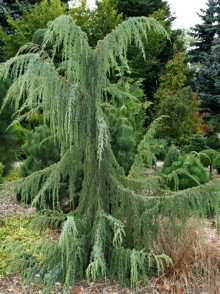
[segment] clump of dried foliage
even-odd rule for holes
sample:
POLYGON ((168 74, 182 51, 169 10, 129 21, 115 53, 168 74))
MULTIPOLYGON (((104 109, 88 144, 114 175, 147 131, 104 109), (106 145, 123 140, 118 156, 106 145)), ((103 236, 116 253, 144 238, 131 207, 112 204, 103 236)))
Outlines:
POLYGON ((170 256, 173 262, 173 265, 166 268, 165 275, 158 283, 164 286, 172 293, 172 289, 179 289, 179 293, 220 293, 220 237, 215 229, 206 222, 205 224, 200 221, 190 218, 183 227, 180 223, 174 226, 165 220, 162 221, 158 238, 154 245, 154 251, 158 253, 162 252, 170 256))

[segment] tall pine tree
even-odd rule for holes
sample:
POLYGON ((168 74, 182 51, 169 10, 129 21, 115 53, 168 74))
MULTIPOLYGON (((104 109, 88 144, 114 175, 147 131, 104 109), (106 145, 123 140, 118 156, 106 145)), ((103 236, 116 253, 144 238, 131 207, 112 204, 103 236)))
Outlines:
POLYGON ((203 110, 209 113, 212 118, 219 120, 220 118, 219 113, 220 115, 220 36, 213 41, 209 54, 208 52, 203 55, 203 60, 199 69, 196 75, 196 87, 199 92, 200 96, 202 99, 202 105, 203 110))
POLYGON ((191 28, 191 30, 190 34, 195 40, 191 45, 191 49, 190 53, 192 57, 192 61, 197 62, 203 62, 204 58, 204 54, 209 54, 211 51, 212 45, 215 39, 220 36, 220 1, 218 0, 208 0, 207 5, 207 9, 201 9, 201 14, 198 14, 202 21, 200 24, 196 24, 194 28, 191 28))
POLYGON ((202 109, 210 113, 212 117, 217 115, 220 110, 220 95, 219 90, 220 68, 219 50, 220 28, 220 0, 209 0, 207 3, 207 10, 201 10, 201 14, 199 15, 202 20, 202 24, 197 24, 192 30, 191 35, 195 38, 195 42, 192 43, 192 48, 190 52, 193 62, 198 63, 198 70, 196 75, 196 79, 195 86, 198 92, 202 99, 202 109))

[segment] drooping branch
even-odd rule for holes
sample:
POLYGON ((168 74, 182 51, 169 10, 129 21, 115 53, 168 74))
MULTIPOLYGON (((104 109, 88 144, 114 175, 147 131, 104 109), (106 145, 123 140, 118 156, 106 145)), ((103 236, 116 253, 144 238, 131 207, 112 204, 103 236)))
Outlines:
POLYGON ((95 49, 99 59, 98 64, 99 68, 102 69, 102 74, 106 75, 110 70, 112 68, 116 68, 120 63, 126 66, 127 64, 127 59, 126 55, 128 46, 132 43, 141 50, 144 58, 147 58, 145 51, 144 42, 148 41, 148 32, 152 32, 156 35, 160 35, 162 39, 163 38, 169 38, 168 34, 164 28, 153 18, 141 17, 137 17, 133 18, 130 18, 119 25, 116 28, 112 33, 107 35, 103 40, 99 41, 95 49))

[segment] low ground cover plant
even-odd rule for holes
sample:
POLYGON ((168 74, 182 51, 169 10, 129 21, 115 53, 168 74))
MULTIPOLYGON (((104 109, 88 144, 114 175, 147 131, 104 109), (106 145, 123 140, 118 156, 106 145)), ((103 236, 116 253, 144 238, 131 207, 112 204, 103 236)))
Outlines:
POLYGON ((43 242, 43 238, 39 230, 35 229, 30 229, 30 223, 34 216, 29 216, 18 214, 11 214, 0 218, 0 257, 1 255, 0 262, 0 278, 4 276, 10 272, 13 271, 12 266, 12 262, 17 260, 22 256, 28 256, 32 255, 36 258, 39 258, 39 256, 36 252, 36 244, 39 242, 43 242))

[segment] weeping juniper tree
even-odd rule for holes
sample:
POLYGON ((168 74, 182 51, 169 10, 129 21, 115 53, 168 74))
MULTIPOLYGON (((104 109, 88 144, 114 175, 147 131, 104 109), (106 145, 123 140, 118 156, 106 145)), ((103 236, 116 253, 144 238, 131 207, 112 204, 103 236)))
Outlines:
MULTIPOLYGON (((123 170, 118 164, 111 149, 108 122, 103 112, 102 105, 107 93, 123 93, 110 82, 110 75, 115 67, 119 71, 120 65, 127 66, 126 53, 127 46, 133 41, 145 55, 142 39, 146 39, 149 31, 166 36, 166 32, 154 19, 142 17, 129 19, 121 24, 93 49, 88 45, 87 37, 69 16, 61 16, 48 26, 42 47, 29 43, 21 49, 15 57, 0 66, 0 74, 3 79, 10 72, 14 79, 5 99, 5 103, 15 101, 18 116, 22 117, 38 110, 43 111, 44 121, 50 128, 54 141, 61 150, 60 160, 47 168, 34 173, 18 183, 17 189, 24 199, 32 195, 33 203, 44 208, 49 196, 55 207, 59 198, 60 182, 68 180, 68 191, 70 199, 74 200, 76 187, 78 166, 82 166, 83 174, 82 186, 78 196, 78 204, 67 214, 59 240, 49 241, 43 249, 40 260, 25 256, 22 263, 27 277, 33 278, 37 272, 47 291, 58 279, 64 283, 64 293, 68 293, 68 286, 74 284, 75 279, 86 277, 94 280, 107 276, 118 279, 122 283, 130 281, 131 285, 137 284, 139 280, 146 281, 150 268, 161 270, 165 257, 148 254, 148 248, 156 227, 156 214, 172 215, 174 211, 178 216, 185 214, 199 202, 200 191, 196 190, 190 201, 187 193, 177 201, 177 197, 167 199, 162 207, 160 198, 139 195, 137 179, 126 178, 123 170), (62 57, 62 63, 57 67, 57 56, 62 57), (188 199, 189 205, 183 204, 183 199, 188 199)), ((210 204, 211 187, 207 189, 203 203, 210 204)), ((147 147, 147 142, 154 132, 149 132, 140 145, 147 147)), ((135 166, 142 162, 136 158, 135 166)), ((212 201, 215 206, 216 202, 213 196, 212 201)), ((144 152, 140 149, 141 157, 144 152)))

